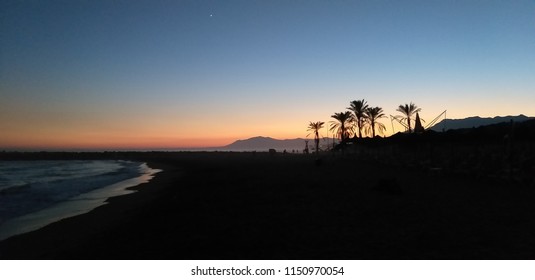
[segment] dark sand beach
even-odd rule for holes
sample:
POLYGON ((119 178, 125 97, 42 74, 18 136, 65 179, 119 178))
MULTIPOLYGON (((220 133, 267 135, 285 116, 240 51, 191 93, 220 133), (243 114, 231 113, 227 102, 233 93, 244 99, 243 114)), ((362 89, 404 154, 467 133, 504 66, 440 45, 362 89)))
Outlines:
POLYGON ((533 188, 497 177, 476 175, 401 164, 367 155, 325 153, 319 163, 314 155, 252 153, 221 153, 137 153, 118 156, 148 162, 149 167, 163 169, 149 183, 137 186, 138 192, 124 196, 111 198, 110 203, 85 214, 60 221, 36 231, 10 238, 0 243, 0 258, 5 259, 492 259, 535 259, 535 194, 533 188))

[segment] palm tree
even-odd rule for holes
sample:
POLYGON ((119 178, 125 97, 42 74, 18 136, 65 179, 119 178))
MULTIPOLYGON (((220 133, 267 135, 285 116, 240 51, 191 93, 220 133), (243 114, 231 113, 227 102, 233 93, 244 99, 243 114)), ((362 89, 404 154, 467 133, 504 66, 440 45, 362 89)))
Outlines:
POLYGON ((421 111, 421 108, 418 108, 415 104, 411 102, 410 104, 400 105, 399 106, 396 111, 403 113, 402 120, 407 120, 408 130, 410 134, 411 130, 411 119, 413 115, 421 111))
POLYGON ((314 137, 316 149, 316 155, 320 154, 319 153, 319 131, 322 127, 323 129, 324 122, 319 121, 317 122, 310 122, 308 127, 308 131, 312 131, 313 134, 314 132, 314 137))
POLYGON ((335 113, 334 115, 330 116, 336 120, 337 121, 332 121, 330 130, 334 131, 335 130, 338 137, 340 137, 342 143, 344 143, 349 136, 350 136, 350 132, 352 131, 352 123, 354 119, 351 112, 349 111, 344 111, 346 112, 335 113))
POLYGON ((346 108, 353 112, 356 121, 356 125, 359 133, 359 138, 362 138, 362 129, 364 126, 364 122, 366 117, 365 114, 366 110, 368 107, 367 102, 363 99, 361 100, 355 100, 350 102, 350 107, 346 108))
POLYGON ((379 107, 368 107, 365 113, 366 119, 372 132, 372 136, 374 139, 375 135, 376 127, 380 133, 384 133, 385 128, 384 124, 378 122, 378 119, 385 117, 384 112, 383 114, 383 109, 379 107))

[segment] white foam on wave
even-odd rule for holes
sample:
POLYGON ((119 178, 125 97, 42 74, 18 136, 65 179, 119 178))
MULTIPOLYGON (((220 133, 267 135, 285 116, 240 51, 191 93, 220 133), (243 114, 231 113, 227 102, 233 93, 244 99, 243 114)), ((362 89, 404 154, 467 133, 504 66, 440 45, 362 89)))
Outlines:
POLYGON ((143 173, 138 162, 122 161, 101 161, 28 161, 0 162, 0 224, 10 219, 41 210, 84 193, 128 179, 140 176, 143 173))
POLYGON ((159 170, 150 168, 145 164, 141 164, 140 169, 141 175, 137 177, 131 178, 80 194, 41 210, 20 216, 6 221, 0 225, 0 241, 12 236, 36 230, 54 222, 67 218, 83 214, 107 203, 107 198, 128 194, 136 191, 126 189, 150 181, 159 170))
POLYGON ((0 191, 4 191, 10 188, 25 185, 41 186, 51 183, 55 183, 59 181, 76 180, 76 179, 99 176, 118 171, 133 162, 105 160, 59 160, 55 161, 51 160, 44 160, 42 161, 0 161, 0 191))

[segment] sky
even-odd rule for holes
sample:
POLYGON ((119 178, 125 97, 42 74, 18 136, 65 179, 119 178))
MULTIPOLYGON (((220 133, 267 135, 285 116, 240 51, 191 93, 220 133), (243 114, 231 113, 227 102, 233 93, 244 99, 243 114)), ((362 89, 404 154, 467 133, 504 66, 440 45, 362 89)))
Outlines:
MULTIPOLYGON (((182 1, 70 0, 55 1, 25 0, 5 0, 0 2, 0 149, 70 149, 157 148, 222 146, 237 140, 257 136, 268 136, 280 139, 306 137, 309 121, 332 121, 331 115, 346 110, 352 100, 365 99, 369 105, 382 107, 386 116, 400 114, 395 110, 399 105, 413 102, 422 109, 421 117, 429 122, 446 109, 448 119, 478 116, 535 115, 535 1, 450 0, 396 1, 368 0, 269 0, 182 1)), ((399 125, 393 130, 388 116, 381 121, 387 128, 387 136, 402 129, 399 125)), ((324 128, 321 135, 330 136, 331 132, 324 128)))

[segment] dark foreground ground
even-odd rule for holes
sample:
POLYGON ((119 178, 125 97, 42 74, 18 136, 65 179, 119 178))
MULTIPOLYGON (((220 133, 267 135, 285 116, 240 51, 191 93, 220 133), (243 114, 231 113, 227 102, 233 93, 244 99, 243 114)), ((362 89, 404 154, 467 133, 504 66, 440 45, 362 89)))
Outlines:
POLYGON ((61 221, 34 232, 14 237, 0 243, 0 258, 7 259, 535 259, 535 194, 532 187, 501 179, 404 166, 353 155, 324 155, 321 164, 317 164, 314 156, 253 153, 150 153, 133 156, 149 162, 150 167, 164 169, 152 181, 139 187, 137 193, 111 199, 111 203, 86 214, 61 221))

